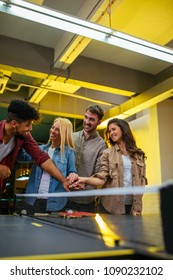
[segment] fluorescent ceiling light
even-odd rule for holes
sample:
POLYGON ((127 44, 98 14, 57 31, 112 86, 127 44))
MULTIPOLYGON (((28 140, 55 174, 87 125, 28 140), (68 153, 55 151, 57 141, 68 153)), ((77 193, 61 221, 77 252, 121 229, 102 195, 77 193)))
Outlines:
POLYGON ((33 21, 53 27, 59 29, 96 40, 120 47, 158 59, 171 63, 173 63, 173 50, 134 37, 111 29, 100 25, 73 17, 66 14, 55 11, 44 7, 19 0, 10 0, 8 1, 0 1, 0 11, 6 13, 33 21))

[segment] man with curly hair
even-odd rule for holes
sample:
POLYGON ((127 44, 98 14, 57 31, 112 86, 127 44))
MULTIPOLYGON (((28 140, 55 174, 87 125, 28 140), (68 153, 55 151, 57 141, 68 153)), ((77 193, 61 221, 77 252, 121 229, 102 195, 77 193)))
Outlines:
POLYGON ((24 148, 28 154, 30 154, 35 162, 42 168, 52 176, 62 183, 65 189, 69 192, 67 179, 64 177, 49 157, 47 153, 43 152, 39 147, 37 143, 33 138, 30 132, 32 129, 32 123, 40 123, 40 114, 29 102, 21 100, 12 100, 8 108, 8 114, 6 120, 2 120, 0 123, 0 190, 2 194, 7 180, 10 175, 11 171, 14 167, 17 157, 21 149, 24 148))

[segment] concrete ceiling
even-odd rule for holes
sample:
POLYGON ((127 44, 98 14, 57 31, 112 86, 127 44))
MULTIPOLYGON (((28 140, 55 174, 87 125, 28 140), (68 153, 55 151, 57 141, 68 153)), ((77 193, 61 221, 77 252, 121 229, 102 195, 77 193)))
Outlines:
MULTIPOLYGON (((169 63, 101 42, 80 36, 8 14, 0 11, 0 101, 1 119, 5 116, 7 107, 10 101, 15 98, 19 98, 28 100, 39 109, 43 116, 42 124, 34 128, 33 132, 38 141, 46 141, 48 130, 55 116, 69 117, 74 124, 74 129, 79 129, 82 124, 83 115, 87 106, 91 104, 100 104, 105 110, 105 120, 114 116, 119 116, 123 118, 135 117, 135 113, 173 96, 173 65, 169 63)), ((137 0, 62 0, 35 0, 30 2, 48 7, 55 10, 83 19, 94 22, 145 40, 173 49, 173 0, 145 0, 141 1, 137 0)))

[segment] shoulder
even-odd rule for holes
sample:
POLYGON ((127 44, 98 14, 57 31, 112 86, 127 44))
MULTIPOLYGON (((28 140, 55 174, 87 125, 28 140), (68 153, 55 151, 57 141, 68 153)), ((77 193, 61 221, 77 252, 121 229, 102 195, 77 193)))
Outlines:
POLYGON ((110 155, 112 152, 112 147, 107 148, 109 147, 107 147, 103 152, 103 155, 110 155))
POLYGON ((64 150, 69 151, 74 151, 74 149, 73 148, 68 146, 69 145, 65 145, 64 148, 64 150))
POLYGON ((117 146, 116 148, 116 144, 115 146, 107 147, 103 152, 104 155, 111 156, 116 155, 114 154, 118 152, 117 146))
POLYGON ((106 147, 107 147, 107 145, 105 141, 100 135, 98 131, 95 131, 97 132, 93 135, 94 137, 92 138, 96 140, 94 141, 96 141, 102 145, 106 147))
POLYGON ((145 161, 146 158, 144 154, 137 154, 137 156, 136 157, 138 161, 143 161, 141 162, 145 161))
POLYGON ((5 121, 1 121, 0 124, 0 139, 2 139, 4 132, 5 121))
POLYGON ((115 145, 114 146, 110 146, 106 148, 108 149, 104 150, 108 153, 116 152, 116 151, 120 149, 115 145))
POLYGON ((69 153, 75 153, 74 149, 66 145, 64 147, 64 152, 69 153))
POLYGON ((83 135, 83 131, 76 131, 78 132, 73 132, 73 138, 74 140, 79 138, 83 135))
POLYGON ((5 120, 1 120, 3 121, 0 121, 0 127, 3 126, 4 127, 6 121, 5 120))
POLYGON ((107 149, 108 148, 107 143, 102 139, 104 138, 99 137, 97 141, 98 145, 102 148, 107 149))
POLYGON ((82 134, 83 132, 83 130, 79 130, 81 131, 73 132, 73 136, 77 136, 82 134))

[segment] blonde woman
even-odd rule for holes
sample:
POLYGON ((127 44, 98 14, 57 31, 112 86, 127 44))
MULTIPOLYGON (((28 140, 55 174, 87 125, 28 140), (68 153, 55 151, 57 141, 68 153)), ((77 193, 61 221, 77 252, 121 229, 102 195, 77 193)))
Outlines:
MULTIPOLYGON (((48 143, 40 146, 40 149, 47 153, 64 177, 68 177, 70 181, 75 181, 77 178, 75 163, 75 156, 73 138, 73 130, 72 123, 68 119, 64 118, 56 118, 50 130, 48 143)), ((35 163, 32 168, 32 169, 28 183, 26 189, 26 193, 38 193, 42 194, 47 193, 63 192, 68 191, 68 189, 64 189, 63 184, 50 175, 37 165, 35 163)), ((65 207, 68 198, 63 197, 57 198, 48 198, 44 197, 32 198, 32 197, 27 199, 27 204, 30 205, 25 205, 26 211, 30 213, 39 212, 44 212, 46 211, 51 212, 58 211, 65 207)))

